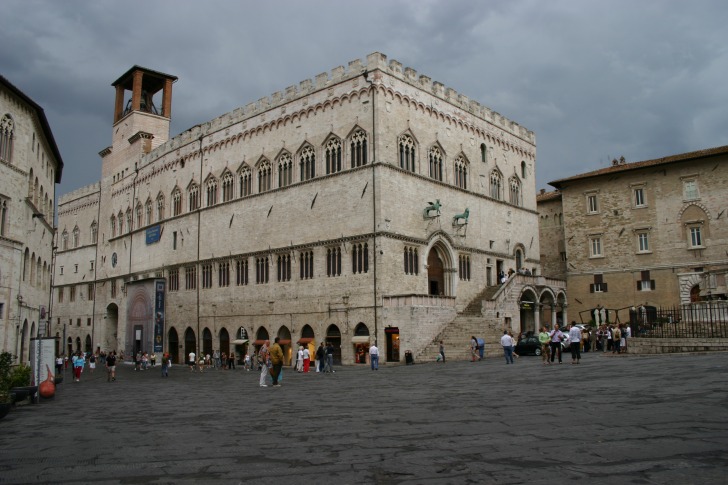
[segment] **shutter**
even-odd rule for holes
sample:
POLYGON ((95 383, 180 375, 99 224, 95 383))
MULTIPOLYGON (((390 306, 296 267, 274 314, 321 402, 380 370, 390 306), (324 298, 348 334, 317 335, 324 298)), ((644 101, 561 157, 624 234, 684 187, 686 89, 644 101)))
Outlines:
POLYGON ((590 293, 594 293, 594 284, 590 284, 589 287, 590 293))
POLYGON ((651 288, 653 290, 655 290, 656 289, 655 280, 650 280, 651 288))
POLYGON ((603 283, 602 286, 602 291, 604 292, 608 292, 608 287, 607 283, 603 283))
POLYGON ((640 291, 641 289, 641 285, 642 281, 637 281, 636 283, 637 291, 640 291))

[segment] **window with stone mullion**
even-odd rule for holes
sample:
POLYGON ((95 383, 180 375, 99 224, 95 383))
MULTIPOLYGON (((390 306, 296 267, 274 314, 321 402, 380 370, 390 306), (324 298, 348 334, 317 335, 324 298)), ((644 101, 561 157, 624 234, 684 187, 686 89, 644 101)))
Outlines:
POLYGON ((429 161, 430 177, 441 182, 443 179, 442 160, 442 156, 440 151, 437 147, 433 147, 430 151, 429 156, 429 161))
POLYGON ((341 141, 337 139, 330 139, 325 148, 326 160, 326 174, 338 173, 342 168, 342 158, 341 141))
POLYGON ((300 253, 299 259, 300 273, 300 279, 313 279, 313 251, 305 251, 300 253))
POLYGON ((351 167, 354 168, 367 164, 367 142, 366 135, 363 131, 359 130, 351 137, 351 167))
POLYGON ((327 249, 327 276, 331 277, 334 276, 341 276, 341 251, 339 247, 327 249))

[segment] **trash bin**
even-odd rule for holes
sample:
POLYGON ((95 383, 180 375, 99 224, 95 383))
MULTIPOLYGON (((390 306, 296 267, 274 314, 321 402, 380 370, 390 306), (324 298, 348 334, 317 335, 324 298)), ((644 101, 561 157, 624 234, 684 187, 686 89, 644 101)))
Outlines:
POLYGON ((408 350, 409 351, 405 351, 405 357, 406 365, 409 365, 414 364, 413 355, 412 357, 412 352, 408 350))

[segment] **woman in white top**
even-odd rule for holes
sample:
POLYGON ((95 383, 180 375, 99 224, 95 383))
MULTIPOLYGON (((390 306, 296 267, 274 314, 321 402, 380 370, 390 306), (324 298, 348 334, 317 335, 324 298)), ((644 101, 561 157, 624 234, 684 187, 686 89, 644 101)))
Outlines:
POLYGON ((302 372, 303 370, 303 357, 304 359, 303 347, 299 347, 297 355, 296 370, 298 372, 302 372))

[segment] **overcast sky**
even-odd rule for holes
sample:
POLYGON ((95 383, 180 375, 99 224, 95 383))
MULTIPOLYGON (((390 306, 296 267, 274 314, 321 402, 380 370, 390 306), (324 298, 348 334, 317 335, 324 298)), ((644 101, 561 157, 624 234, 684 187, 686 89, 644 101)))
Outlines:
POLYGON ((0 73, 44 108, 65 164, 59 195, 100 180, 100 151, 111 144, 114 91, 110 84, 135 64, 177 76, 173 97, 171 136, 306 79, 377 51, 481 103, 537 133, 537 188, 551 188, 546 182, 607 166, 614 157, 638 161, 728 144, 728 0, 526 0, 490 1, 301 0, 261 1, 204 0, 3 0, 0 34, 0 73))

